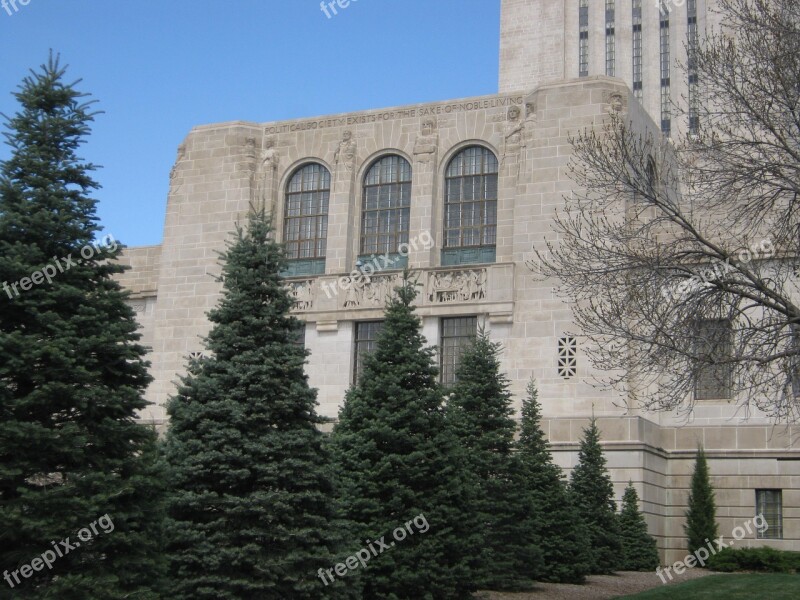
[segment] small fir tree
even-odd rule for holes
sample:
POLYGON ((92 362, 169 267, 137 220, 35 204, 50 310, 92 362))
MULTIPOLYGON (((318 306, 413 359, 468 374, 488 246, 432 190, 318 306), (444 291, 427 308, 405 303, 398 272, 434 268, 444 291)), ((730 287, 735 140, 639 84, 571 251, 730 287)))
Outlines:
POLYGON ((589 570, 589 557, 587 553, 587 532, 566 488, 561 469, 553 463, 546 437, 540 426, 541 412, 535 380, 531 380, 527 388, 527 396, 523 399, 520 434, 516 445, 515 464, 513 482, 523 496, 522 510, 519 516, 522 539, 541 548, 543 565, 535 577, 542 581, 566 583, 582 583, 589 570))
POLYGON ((684 528, 687 538, 689 552, 693 553, 718 537, 718 527, 716 520, 715 494, 710 481, 708 465, 704 450, 700 447, 697 453, 695 466, 691 480, 691 488, 688 500, 688 509, 686 513, 686 523, 684 528))
POLYGON ((646 522, 638 507, 639 497, 631 481, 625 489, 622 501, 622 506, 619 517, 620 540, 622 545, 621 560, 618 568, 622 570, 635 571, 646 571, 656 569, 660 564, 656 541, 648 532, 646 522))
POLYGON ((618 568, 621 547, 618 528, 617 510, 614 498, 613 485, 606 467, 606 460, 600 444, 600 435, 596 419, 592 418, 589 427, 584 430, 584 436, 580 443, 579 460, 572 474, 570 492, 582 521, 586 524, 588 533, 587 545, 591 552, 591 572, 595 574, 607 574, 618 568))
POLYGON ((481 552, 477 567, 478 584, 482 589, 503 590, 529 589, 541 568, 541 553, 535 538, 523 536, 519 516, 520 508, 524 500, 523 490, 513 480, 512 452, 516 424, 513 419, 512 397, 508 389, 508 378, 501 372, 499 358, 500 344, 492 343, 484 331, 480 331, 473 343, 465 349, 461 357, 456 379, 447 402, 447 414, 449 421, 461 444, 470 480, 475 484, 470 520, 476 524, 476 543, 481 552))
POLYGON ((309 387, 303 366, 308 352, 294 342, 299 322, 289 312, 293 302, 280 276, 285 264, 284 251, 272 238, 272 227, 263 209, 250 211, 246 228, 238 227, 222 258, 223 293, 218 306, 208 313, 213 327, 204 342, 211 356, 191 363, 175 397, 168 403, 169 422, 167 453, 173 487, 168 506, 170 577, 169 598, 183 600, 260 598, 266 600, 339 598, 352 580, 324 584, 317 574, 338 562, 340 539, 334 508, 329 459, 323 447, 322 418, 316 414, 316 392, 309 387))
POLYGON ((434 351, 425 345, 420 322, 412 305, 417 292, 407 272, 403 282, 387 305, 384 325, 378 336, 375 351, 364 357, 363 370, 355 386, 348 391, 332 441, 336 457, 336 468, 342 482, 342 496, 354 541, 374 540, 386 535, 386 543, 393 539, 391 532, 422 513, 430 529, 395 542, 391 549, 372 558, 362 575, 365 598, 450 600, 467 599, 474 587, 468 561, 475 550, 466 542, 471 534, 469 519, 463 519, 463 506, 468 505, 469 497, 457 440, 445 420, 442 391, 438 382, 438 370, 433 361, 434 351))

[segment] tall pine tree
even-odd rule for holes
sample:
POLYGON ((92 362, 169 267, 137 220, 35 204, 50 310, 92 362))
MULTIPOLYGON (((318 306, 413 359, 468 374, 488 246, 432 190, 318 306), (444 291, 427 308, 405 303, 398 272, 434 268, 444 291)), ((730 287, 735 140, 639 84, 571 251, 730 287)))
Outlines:
POLYGON ((484 331, 480 331, 473 343, 461 355, 456 381, 450 391, 446 412, 449 422, 461 444, 470 481, 474 483, 474 495, 468 518, 476 525, 474 542, 481 551, 476 567, 479 586, 483 589, 502 590, 518 590, 530 588, 541 567, 541 553, 534 539, 521 536, 519 513, 524 497, 521 489, 513 482, 512 452, 516 424, 513 419, 512 397, 508 389, 508 378, 501 372, 499 359, 500 345, 492 342, 484 331))
POLYGON ((708 465, 704 450, 700 447, 697 453, 695 467, 692 475, 690 493, 688 499, 688 509, 686 513, 686 523, 684 527, 687 538, 689 552, 693 553, 718 537, 718 526, 716 520, 715 494, 710 481, 708 465))
POLYGON ((620 533, 620 538, 622 546, 621 560, 618 566, 619 570, 638 571, 656 570, 660 563, 656 541, 648 532, 646 522, 638 506, 639 498, 637 492, 630 481, 623 495, 621 511, 619 515, 620 533))
POLYGON ((97 244, 99 228, 93 191, 99 187, 90 174, 95 169, 76 154, 90 133, 91 105, 74 85, 64 83, 65 70, 52 55, 47 63, 24 79, 15 97, 22 108, 8 122, 6 137, 13 154, 0 168, 0 366, 0 518, 3 524, 0 563, 10 576, 1 586, 13 585, 12 598, 156 599, 163 571, 159 550, 159 501, 162 483, 153 430, 137 423, 136 413, 147 406, 143 393, 150 380, 134 312, 126 302, 128 295, 112 277, 124 270, 116 260, 121 248, 110 237, 97 244), (31 571, 28 564, 69 536, 70 551, 50 562, 50 567, 31 571), (77 533, 102 518, 106 526, 89 540, 77 533))
POLYGON ((352 539, 358 542, 378 539, 385 535, 389 544, 394 530, 416 516, 423 514, 431 529, 394 542, 394 547, 371 559, 363 573, 364 598, 450 600, 467 599, 473 587, 468 561, 475 550, 467 542, 471 524, 461 516, 462 508, 469 501, 457 440, 447 425, 433 349, 425 346, 420 323, 412 305, 417 292, 407 273, 404 282, 387 305, 384 325, 378 337, 376 350, 365 357, 362 372, 356 385, 348 392, 333 434, 337 470, 342 480, 342 495, 348 519, 352 524, 352 539))
POLYGON ((246 228, 238 227, 222 258, 223 293, 219 305, 208 313, 213 327, 204 342, 211 356, 192 363, 168 409, 171 420, 167 438, 167 455, 173 489, 168 506, 171 572, 170 598, 188 600, 257 598, 266 600, 339 598, 344 591, 341 584, 325 585, 318 577, 318 571, 338 562, 339 540, 329 462, 318 427, 324 420, 316 414, 316 392, 309 387, 303 366, 308 352, 294 342, 299 322, 289 312, 293 302, 279 275, 286 265, 282 247, 273 241, 271 225, 263 210, 251 210, 246 228))
POLYGON ((542 551, 542 566, 535 574, 537 579, 550 582, 571 583, 582 583, 589 570, 590 558, 587 551, 587 531, 572 501, 562 477, 562 471, 552 460, 547 439, 541 428, 541 407, 538 400, 538 392, 535 381, 531 380, 527 388, 527 396, 523 399, 520 434, 516 445, 515 464, 513 481, 523 497, 519 519, 522 539, 531 544, 536 544, 542 551))
POLYGON ((600 435, 596 420, 592 418, 589 427, 584 430, 584 436, 580 443, 579 460, 572 473, 570 492, 582 521, 586 524, 588 534, 587 545, 591 552, 591 573, 598 574, 609 573, 617 569, 621 550, 616 506, 612 483, 606 467, 606 460, 600 444, 600 435))

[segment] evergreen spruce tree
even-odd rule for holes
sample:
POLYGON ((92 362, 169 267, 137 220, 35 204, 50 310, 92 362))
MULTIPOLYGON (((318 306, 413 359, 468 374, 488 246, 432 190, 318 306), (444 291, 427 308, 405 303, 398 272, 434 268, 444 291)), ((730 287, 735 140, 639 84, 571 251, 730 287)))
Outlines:
POLYGON ((621 559, 618 569, 630 571, 646 571, 656 569, 660 563, 656 541, 648 532, 646 522, 638 506, 638 494, 630 481, 623 495, 621 511, 619 515, 620 537, 622 546, 621 559))
POLYGON ((417 293, 406 272, 404 281, 387 305, 384 325, 378 337, 375 351, 366 356, 358 382, 348 392, 333 434, 337 471, 342 479, 342 495, 353 541, 359 543, 386 537, 386 543, 393 539, 392 532, 416 516, 423 514, 430 530, 406 537, 372 559, 363 571, 364 597, 392 600, 443 600, 469 598, 473 585, 468 562, 475 549, 469 545, 470 523, 461 513, 469 498, 457 440, 446 422, 437 368, 433 362, 434 349, 426 347, 412 303, 417 293))
POLYGON ((716 520, 715 494, 711 485, 707 461, 703 448, 699 447, 697 454, 695 466, 691 480, 691 488, 688 500, 688 509, 686 513, 687 522, 684 527, 687 537, 689 553, 693 553, 718 537, 718 527, 716 520))
POLYGON ((245 228, 238 227, 222 258, 222 298, 208 315, 213 327, 204 342, 211 356, 192 362, 168 408, 170 423, 166 445, 173 490, 168 501, 169 553, 171 566, 169 598, 180 600, 257 598, 267 600, 339 598, 344 591, 341 584, 325 584, 317 574, 338 561, 339 540, 329 462, 318 427, 324 420, 316 414, 316 391, 309 387, 304 370, 307 351, 293 342, 300 322, 289 313, 293 302, 279 274, 285 267, 284 249, 272 240, 272 227, 263 209, 252 209, 245 228))
POLYGON ((469 510, 469 520, 475 524, 473 544, 481 551, 476 567, 476 575, 480 589, 503 590, 530 589, 541 568, 541 553, 535 540, 521 535, 519 515, 524 496, 513 480, 512 451, 516 424, 513 419, 512 397, 509 391, 507 378, 500 370, 499 358, 500 344, 492 343, 484 331, 480 331, 473 343, 465 349, 461 357, 456 379, 447 402, 446 413, 450 424, 460 441, 469 478, 474 484, 474 498, 469 510))
POLYGON ((617 513, 612 483, 606 467, 606 460, 600 444, 600 436, 596 421, 593 417, 589 427, 584 430, 584 436, 580 443, 579 460, 572 474, 570 492, 579 514, 588 531, 587 545, 591 552, 591 562, 590 573, 601 574, 609 573, 617 569, 621 550, 617 513))
POLYGON ((0 167, 0 346, 0 516, 3 530, 0 546, 0 567, 8 577, 1 584, 0 597, 85 599, 157 598, 163 572, 163 558, 159 551, 159 502, 163 483, 152 429, 137 423, 136 413, 147 406, 143 393, 150 380, 134 312, 126 302, 128 295, 112 277, 125 269, 116 260, 121 249, 111 236, 97 243, 99 228, 93 191, 99 187, 90 174, 95 169, 76 154, 90 133, 91 105, 73 84, 64 83, 65 70, 54 57, 24 79, 15 97, 22 108, 7 122, 6 138, 13 154, 0 167), (58 557, 52 543, 68 539, 69 551, 58 557), (42 566, 39 556, 48 551, 55 555, 48 568, 42 566), (40 569, 29 570, 37 559, 40 569))
POLYGON ((522 539, 540 548, 542 555, 542 566, 535 576, 541 581, 565 583, 582 583, 589 570, 589 556, 587 552, 587 532, 567 490, 561 469, 553 463, 546 437, 540 426, 541 412, 535 380, 531 380, 527 388, 527 396, 523 399, 520 434, 516 444, 515 464, 513 482, 523 497, 519 519, 522 539))

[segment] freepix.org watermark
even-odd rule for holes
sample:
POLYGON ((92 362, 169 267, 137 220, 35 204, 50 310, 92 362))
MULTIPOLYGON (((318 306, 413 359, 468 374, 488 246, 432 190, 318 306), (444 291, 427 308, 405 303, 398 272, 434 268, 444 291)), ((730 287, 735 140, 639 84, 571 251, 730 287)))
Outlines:
POLYGON ((6 569, 3 574, 5 580, 12 589, 22 583, 20 576, 24 579, 30 578, 34 572, 42 571, 45 566, 51 570, 55 561, 81 546, 81 542, 88 542, 99 535, 98 524, 103 533, 111 533, 115 527, 111 517, 107 514, 94 521, 87 527, 78 531, 77 536, 80 541, 71 542, 69 537, 57 542, 50 542, 54 549, 45 551, 38 557, 32 559, 29 564, 24 564, 18 569, 10 572, 6 569))
POLYGON ((726 543, 723 535, 712 541, 705 539, 706 545, 699 548, 692 554, 688 554, 684 559, 664 568, 658 567, 655 572, 664 585, 668 582, 664 576, 666 574, 670 581, 674 578, 670 571, 674 570, 677 575, 682 575, 686 569, 698 566, 704 567, 707 559, 722 549, 735 545, 735 541, 743 539, 745 535, 754 533, 751 525, 754 525, 756 530, 762 533, 768 529, 768 524, 762 513, 747 521, 743 525, 735 527, 732 532, 734 540, 726 543))
POLYGON ((430 527, 425 516, 422 513, 397 528, 392 533, 393 541, 386 543, 385 536, 373 541, 365 541, 366 546, 353 555, 346 558, 343 563, 336 564, 333 568, 325 570, 319 568, 318 575, 326 587, 335 581, 334 572, 338 577, 343 577, 360 566, 366 569, 368 561, 395 546, 396 542, 401 542, 416 533, 426 533, 430 527))
POLYGON ((341 277, 331 283, 322 282, 321 286, 326 295, 330 299, 338 295, 340 289, 345 291, 354 286, 359 287, 370 283, 370 277, 376 273, 385 270, 390 269, 403 258, 407 257, 412 249, 416 252, 420 247, 429 251, 434 245, 434 240, 429 231, 424 231, 410 241, 399 244, 396 254, 385 254, 373 257, 365 263, 361 262, 346 276, 341 277))
POLYGON ((733 259, 729 258, 724 262, 716 261, 701 271, 673 286, 665 287, 662 291, 663 296, 670 301, 678 300, 707 286, 713 285, 712 282, 721 280, 738 265, 748 265, 754 258, 763 259, 769 259, 775 256, 775 249, 771 240, 765 239, 750 248, 745 248, 737 252, 733 259))
MULTIPOLYGON (((71 253, 65 257, 59 258, 54 256, 52 263, 14 283, 3 282, 2 287, 10 300, 20 296, 20 290, 28 291, 35 285, 41 285, 46 281, 49 285, 57 275, 63 273, 76 265, 77 257, 73 259, 73 254, 71 253)), ((79 252, 81 259, 90 260, 103 250, 114 252, 117 248, 117 243, 113 236, 109 234, 92 244, 88 244, 81 248, 79 252)))
POLYGON ((655 0, 655 4, 659 11, 661 16, 668 16, 672 12, 673 8, 683 7, 686 3, 686 0, 655 0))
POLYGON ((31 0, 0 0, 0 7, 2 7, 9 16, 13 16, 15 14, 20 11, 20 6, 24 7, 30 4, 31 0))
POLYGON ((355 2, 358 0, 322 0, 319 7, 329 20, 330 19, 338 14, 337 5, 339 9, 345 9, 349 7, 351 2, 355 2))

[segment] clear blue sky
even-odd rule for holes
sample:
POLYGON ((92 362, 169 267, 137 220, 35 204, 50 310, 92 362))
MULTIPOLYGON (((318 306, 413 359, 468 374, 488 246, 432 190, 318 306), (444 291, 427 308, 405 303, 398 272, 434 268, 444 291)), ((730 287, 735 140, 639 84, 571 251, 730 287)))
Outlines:
MULTIPOLYGON (((18 109, 12 94, 29 69, 43 63, 52 47, 70 67, 69 78, 83 78, 79 88, 92 94, 105 114, 98 116, 82 156, 104 167, 94 175, 103 187, 97 194, 99 215, 106 232, 130 246, 161 243, 169 174, 179 144, 194 125, 234 120, 270 121, 495 93, 497 88, 500 0, 357 0, 329 20, 321 10, 319 0, 31 0, 15 12, 10 15, 0 6, 0 113, 13 114, 18 109)), ((9 147, 1 145, 0 160, 8 158, 9 147)))

